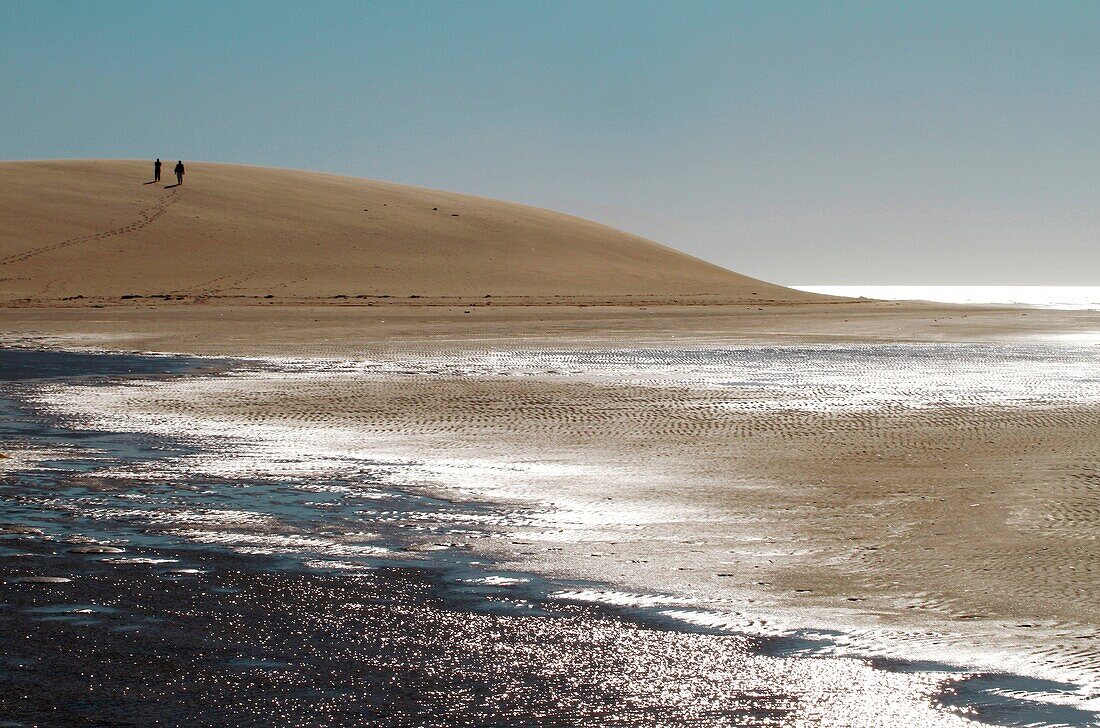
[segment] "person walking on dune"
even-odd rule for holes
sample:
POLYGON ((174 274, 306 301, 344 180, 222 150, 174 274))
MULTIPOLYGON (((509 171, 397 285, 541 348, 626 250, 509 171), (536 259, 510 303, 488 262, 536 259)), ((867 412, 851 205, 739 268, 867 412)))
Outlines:
POLYGON ((161 179, 161 171, 162 165, 161 161, 158 157, 154 164, 154 181, 158 183, 161 179))
POLYGON ((177 180, 177 186, 183 184, 183 179, 185 172, 185 168, 181 160, 179 160, 174 168, 174 172, 176 176, 177 180))

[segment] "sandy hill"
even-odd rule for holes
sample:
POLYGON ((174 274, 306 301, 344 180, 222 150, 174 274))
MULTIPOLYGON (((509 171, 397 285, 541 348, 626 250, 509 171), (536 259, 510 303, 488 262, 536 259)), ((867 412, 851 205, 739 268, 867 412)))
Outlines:
POLYGON ((152 184, 149 161, 88 161, 0 162, 0 301, 46 304, 137 296, 230 297, 273 297, 277 299, 394 298, 517 299, 565 302, 810 300, 809 295, 742 276, 642 238, 582 219, 518 204, 376 181, 307 172, 191 162, 183 187, 171 187, 173 160, 166 160, 163 182, 152 184))

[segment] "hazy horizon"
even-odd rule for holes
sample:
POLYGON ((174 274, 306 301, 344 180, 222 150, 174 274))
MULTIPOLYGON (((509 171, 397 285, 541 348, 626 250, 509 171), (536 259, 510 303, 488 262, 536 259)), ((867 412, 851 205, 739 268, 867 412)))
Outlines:
POLYGON ((310 169, 466 192, 557 209, 637 233, 739 272, 787 285, 1090 285, 1100 281, 1100 141, 1094 131, 1100 100, 1099 6, 1075 3, 870 4, 639 3, 326 3, 317 6, 240 2, 70 4, 43 2, 0 5, 0 89, 6 104, 0 119, 0 158, 178 158, 310 169))

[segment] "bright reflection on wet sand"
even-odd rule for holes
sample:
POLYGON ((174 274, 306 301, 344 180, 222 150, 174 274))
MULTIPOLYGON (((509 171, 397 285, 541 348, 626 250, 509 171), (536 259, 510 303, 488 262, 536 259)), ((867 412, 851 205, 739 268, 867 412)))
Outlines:
MULTIPOLYGON (((138 381, 10 381, 3 425, 19 447, 3 468, 0 543, 7 613, 1 657, 10 669, 0 681, 0 707, 28 725, 60 703, 67 721, 124 716, 136 700, 166 721, 321 724, 512 725, 950 725, 974 719, 1009 725, 1088 722, 1092 688, 1066 681, 1095 680, 1095 660, 1039 640, 1046 663, 1014 643, 963 646, 982 630, 951 639, 939 614, 875 628, 857 604, 795 608, 754 584, 746 569, 772 550, 774 559, 809 558, 769 539, 776 527, 713 510, 706 495, 669 498, 664 491, 683 471, 646 483, 660 453, 632 462, 598 457, 592 442, 684 430, 734 414, 826 418, 905 416, 944 408, 1073 409, 1100 402, 1100 350, 1084 345, 889 345, 449 353, 445 356, 394 355, 363 362, 260 362, 218 374, 152 377, 157 370, 196 366, 157 359, 138 381), (714 577, 737 587, 660 581, 677 568, 661 560, 663 550, 691 568, 727 563, 714 577), (983 650, 1027 677, 975 668, 983 650), (580 391, 593 410, 562 406, 558 386, 580 391), (86 672, 86 664, 130 664, 136 654, 143 660, 137 670, 86 672), (52 696, 29 697, 48 675, 62 675, 52 696)), ((719 441, 748 436, 740 419, 719 441)))

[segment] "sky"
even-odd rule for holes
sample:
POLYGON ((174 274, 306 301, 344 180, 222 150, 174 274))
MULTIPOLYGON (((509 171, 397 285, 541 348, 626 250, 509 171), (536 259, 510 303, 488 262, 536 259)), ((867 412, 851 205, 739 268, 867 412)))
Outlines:
POLYGON ((1100 2, 607 2, 600 1, 404 2, 157 1, 60 2, 0 0, 0 159, 182 157, 192 169, 203 160, 318 170, 477 194, 557 209, 623 228, 743 273, 785 284, 1100 285, 1100 2))

